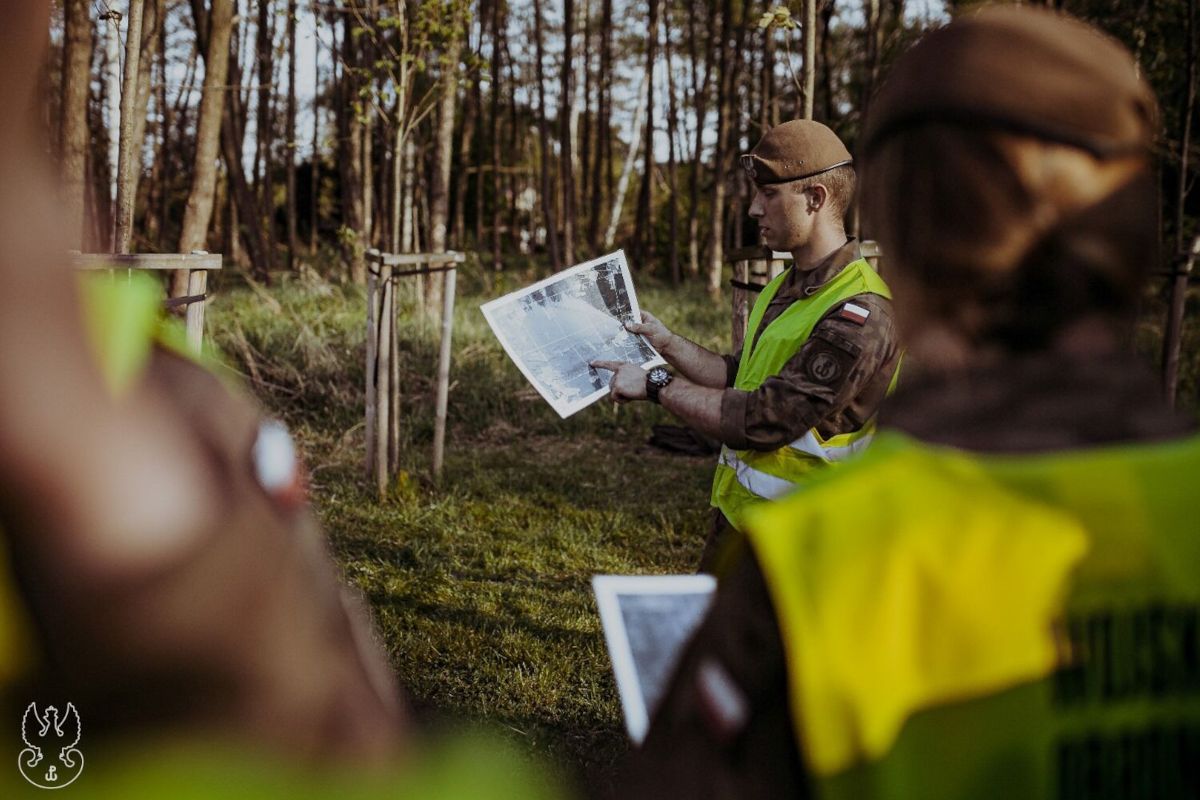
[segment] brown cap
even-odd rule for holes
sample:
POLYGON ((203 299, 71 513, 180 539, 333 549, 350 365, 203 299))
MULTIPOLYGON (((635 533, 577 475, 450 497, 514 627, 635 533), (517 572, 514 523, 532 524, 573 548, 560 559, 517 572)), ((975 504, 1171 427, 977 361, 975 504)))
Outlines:
POLYGON ((825 125, 811 120, 794 120, 779 125, 769 130, 749 153, 741 155, 741 162, 751 180, 760 185, 782 183, 812 176, 852 162, 851 154, 835 133, 825 125))
POLYGON ((1086 149, 1099 157, 1127 154, 1146 148, 1153 138, 1157 107, 1152 91, 1138 76, 1133 58, 1121 44, 1082 22, 1058 13, 1025 7, 992 7, 962 17, 931 33, 899 59, 872 106, 862 142, 862 153, 867 153, 898 130, 928 122, 947 122, 1000 128, 1086 149))

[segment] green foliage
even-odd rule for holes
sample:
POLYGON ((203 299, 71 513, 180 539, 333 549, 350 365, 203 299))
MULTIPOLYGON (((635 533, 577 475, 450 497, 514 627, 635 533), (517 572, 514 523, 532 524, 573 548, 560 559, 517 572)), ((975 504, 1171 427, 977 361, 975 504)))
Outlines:
POLYGON ((758 22, 759 29, 774 29, 791 30, 798 29, 801 25, 792 17, 790 9, 785 6, 778 6, 770 9, 766 12, 762 14, 758 22))

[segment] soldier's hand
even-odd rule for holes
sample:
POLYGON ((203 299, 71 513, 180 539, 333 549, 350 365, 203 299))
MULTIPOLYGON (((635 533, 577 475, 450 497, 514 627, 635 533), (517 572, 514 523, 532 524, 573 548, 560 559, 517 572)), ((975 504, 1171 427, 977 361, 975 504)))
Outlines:
POLYGON ((662 353, 669 349, 670 343, 675 336, 661 321, 643 309, 641 313, 642 323, 626 323, 626 329, 632 333, 644 336, 655 349, 662 353))
POLYGON ((636 364, 626 362, 597 360, 589 363, 593 368, 608 370, 614 373, 610 381, 610 397, 616 403, 646 399, 646 372, 636 364))

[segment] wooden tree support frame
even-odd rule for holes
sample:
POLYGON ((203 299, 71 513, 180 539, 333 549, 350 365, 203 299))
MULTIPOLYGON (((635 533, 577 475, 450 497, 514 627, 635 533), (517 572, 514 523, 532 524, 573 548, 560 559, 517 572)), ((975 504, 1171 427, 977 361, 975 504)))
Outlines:
POLYGON ((443 274, 444 285, 437 381, 432 471, 435 480, 439 480, 443 467, 457 267, 465 261, 465 254, 457 252, 392 254, 370 249, 366 255, 368 263, 366 375, 366 472, 374 476, 380 499, 386 496, 388 487, 399 466, 399 417, 400 383, 396 318, 396 287, 399 277, 443 274))
MULTIPOLYGON (((732 352, 740 353, 745 336, 749 310, 753 304, 753 299, 769 281, 781 274, 791 261, 792 255, 786 252, 773 252, 768 248, 760 246, 727 251, 725 261, 733 264, 732 295, 732 323, 731 338, 733 346, 732 352)), ((877 242, 869 240, 861 242, 862 255, 878 272, 881 268, 882 252, 877 242)))
POLYGON ((207 295, 208 272, 223 269, 223 255, 196 251, 189 254, 151 254, 69 253, 75 268, 81 270, 142 270, 167 271, 184 270, 188 271, 188 287, 187 296, 165 301, 168 308, 186 305, 185 322, 188 341, 197 353, 201 350, 204 334, 204 318, 207 295))

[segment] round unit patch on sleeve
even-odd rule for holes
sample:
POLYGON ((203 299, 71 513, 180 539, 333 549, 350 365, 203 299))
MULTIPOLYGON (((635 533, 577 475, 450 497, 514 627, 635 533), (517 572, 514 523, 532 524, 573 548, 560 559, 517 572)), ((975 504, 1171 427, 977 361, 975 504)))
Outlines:
POLYGON ((831 348, 823 348, 816 351, 806 362, 805 369, 810 379, 819 384, 832 385, 841 379, 846 373, 847 354, 839 352, 831 348))

